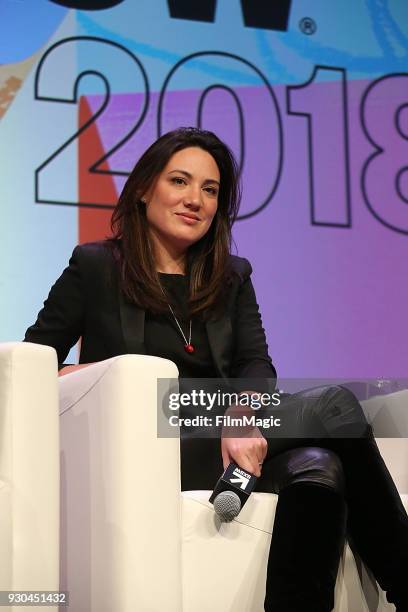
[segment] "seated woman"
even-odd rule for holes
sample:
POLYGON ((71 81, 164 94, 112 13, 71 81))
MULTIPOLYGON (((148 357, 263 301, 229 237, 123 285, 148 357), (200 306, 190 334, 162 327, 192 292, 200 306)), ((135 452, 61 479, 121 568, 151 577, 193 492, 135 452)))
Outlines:
MULTIPOLYGON (((236 378, 262 381, 276 376, 268 350, 251 279, 251 266, 247 260, 230 255, 231 229, 239 207, 238 169, 230 150, 212 133, 192 128, 182 128, 159 138, 140 158, 127 181, 112 216, 113 238, 76 247, 67 267, 52 288, 34 325, 27 330, 24 340, 54 346, 62 365, 71 347, 82 337, 80 360, 81 365, 128 353, 144 353, 174 360, 182 378, 236 378)), ((223 429, 221 440, 183 436, 181 440, 182 489, 212 489, 224 468, 232 461, 259 477, 257 491, 277 492, 279 496, 267 573, 265 611, 278 612, 326 612, 333 608, 336 575, 346 532, 397 610, 408 610, 408 519, 393 482, 387 470, 356 398, 346 389, 334 385, 283 397, 282 403, 289 420, 298 426, 300 435, 295 438, 267 438, 258 427, 248 427, 235 434, 223 429), (309 435, 316 424, 321 434, 309 435)))

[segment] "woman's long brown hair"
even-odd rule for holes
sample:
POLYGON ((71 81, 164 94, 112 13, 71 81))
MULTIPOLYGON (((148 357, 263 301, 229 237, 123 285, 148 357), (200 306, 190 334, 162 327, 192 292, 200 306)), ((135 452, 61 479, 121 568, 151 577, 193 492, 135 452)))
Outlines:
POLYGON ((237 215, 240 201, 240 189, 237 164, 230 150, 214 133, 194 128, 180 128, 162 136, 148 148, 136 164, 125 185, 111 219, 112 237, 108 240, 114 248, 119 264, 122 291, 131 302, 157 313, 168 311, 168 303, 161 287, 156 267, 146 214, 145 204, 140 199, 148 191, 173 154, 187 147, 198 147, 210 153, 217 164, 220 174, 220 185, 218 197, 218 208, 208 232, 197 242, 190 247, 187 254, 187 273, 189 280, 189 309, 191 315, 196 314, 208 315, 220 305, 222 293, 228 281, 229 269, 228 263, 231 244, 231 232, 233 223, 237 215))

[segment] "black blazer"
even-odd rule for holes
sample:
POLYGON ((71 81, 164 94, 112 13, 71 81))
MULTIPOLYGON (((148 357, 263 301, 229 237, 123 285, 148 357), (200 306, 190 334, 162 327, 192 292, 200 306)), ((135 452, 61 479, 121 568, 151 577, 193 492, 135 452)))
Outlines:
MULTIPOLYGON (((129 353, 145 354, 144 337, 145 310, 129 302, 119 288, 119 277, 117 264, 105 240, 76 246, 67 267, 51 289, 48 297, 34 324, 26 330, 24 341, 54 346, 61 367, 70 349, 82 337, 79 363, 90 363, 129 353)), ((252 269, 247 259, 230 255, 233 273, 223 313, 217 317, 207 321, 206 326, 210 347, 219 377, 254 378, 276 378, 276 372, 269 356, 263 327, 250 276, 252 269)))

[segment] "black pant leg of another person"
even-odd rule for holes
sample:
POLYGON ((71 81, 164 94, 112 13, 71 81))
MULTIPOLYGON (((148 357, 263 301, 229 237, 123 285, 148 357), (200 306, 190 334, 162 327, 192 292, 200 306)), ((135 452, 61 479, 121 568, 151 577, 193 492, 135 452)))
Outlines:
POLYGON ((382 458, 374 438, 370 436, 360 440, 333 440, 331 447, 341 456, 347 483, 346 498, 349 510, 348 525, 348 536, 362 559, 371 570, 382 589, 386 592, 388 601, 394 603, 398 612, 408 612, 408 517, 394 483, 382 458))
MULTIPOLYGON (((332 437, 326 448, 332 448, 341 459, 346 480, 346 499, 349 511, 348 526, 348 533, 362 559, 372 571, 377 581, 386 593, 388 601, 395 604, 398 612, 408 612, 408 517, 391 476, 382 458, 374 438, 371 427, 366 424, 359 437, 332 437)), ((362 409, 354 395, 348 390, 342 387, 333 387, 326 391, 325 405, 320 408, 322 421, 328 423, 330 435, 337 436, 341 433, 347 434, 353 429, 349 422, 343 423, 333 418, 333 414, 355 414, 356 431, 360 431, 364 416, 362 409)))

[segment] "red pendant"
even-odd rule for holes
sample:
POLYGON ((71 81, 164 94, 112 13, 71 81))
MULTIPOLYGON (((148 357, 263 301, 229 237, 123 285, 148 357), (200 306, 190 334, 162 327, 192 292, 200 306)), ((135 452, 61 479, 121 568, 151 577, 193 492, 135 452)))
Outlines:
POLYGON ((187 344, 183 346, 186 352, 191 354, 195 352, 195 349, 193 345, 191 344, 187 344))

